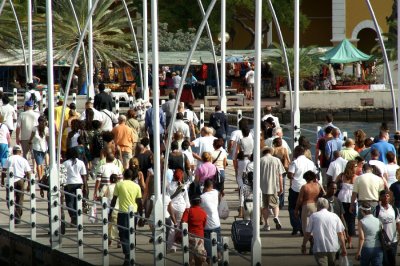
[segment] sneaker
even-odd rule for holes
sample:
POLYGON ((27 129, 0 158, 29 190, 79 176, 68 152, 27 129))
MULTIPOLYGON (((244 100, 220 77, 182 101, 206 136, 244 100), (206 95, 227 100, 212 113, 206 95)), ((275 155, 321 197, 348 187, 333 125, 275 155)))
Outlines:
POLYGON ((277 230, 281 230, 282 226, 281 225, 278 217, 276 217, 272 220, 275 222, 276 228, 277 230))
POLYGON ((262 229, 262 231, 270 231, 271 229, 269 225, 265 225, 262 229))
POLYGON ((297 235, 298 230, 294 229, 293 228, 291 235, 293 236, 297 235))

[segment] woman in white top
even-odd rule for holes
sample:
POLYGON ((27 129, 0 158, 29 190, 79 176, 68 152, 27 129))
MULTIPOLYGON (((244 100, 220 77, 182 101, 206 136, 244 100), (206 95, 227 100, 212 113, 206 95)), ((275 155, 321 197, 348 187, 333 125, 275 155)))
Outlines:
POLYGON ((8 149, 11 142, 11 139, 8 127, 3 123, 3 116, 0 115, 0 161, 3 167, 8 157, 8 149))
POLYGON ((10 100, 8 96, 6 95, 5 94, 2 98, 3 105, 0 108, 0 115, 3 117, 4 123, 8 128, 11 136, 14 129, 15 125, 14 125, 17 118, 17 114, 15 108, 11 105, 9 104, 10 100))
POLYGON ((65 201, 68 208, 68 212, 71 218, 71 224, 76 225, 77 220, 77 216, 76 207, 76 197, 69 194, 76 194, 77 189, 82 189, 82 193, 85 198, 87 194, 86 188, 87 186, 87 175, 86 168, 84 162, 78 159, 78 154, 76 149, 69 149, 67 155, 69 159, 62 163, 65 167, 67 172, 67 176, 66 185, 64 186, 65 196, 65 201))
POLYGON ((350 212, 351 200, 353 189, 353 185, 356 179, 357 161, 351 159, 347 164, 343 173, 337 176, 336 183, 342 183, 341 188, 338 194, 338 198, 342 203, 344 210, 344 218, 347 225, 347 238, 348 248, 352 248, 352 237, 356 235, 355 224, 355 214, 350 212))
MULTIPOLYGON (((190 207, 190 203, 187 189, 186 185, 183 183, 184 173, 182 169, 178 168, 179 169, 175 169, 172 181, 167 189, 167 193, 171 200, 168 207, 168 211, 171 215, 171 219, 172 223, 176 226, 180 224, 182 216, 185 210, 190 207)), ((174 247, 175 234, 174 230, 171 230, 168 241, 168 249, 176 250, 176 247, 174 247)))
POLYGON ((212 157, 212 161, 220 173, 221 181, 219 187, 215 187, 218 191, 222 191, 224 187, 225 173, 225 169, 227 165, 227 153, 223 147, 225 141, 221 138, 217 139, 214 139, 213 146, 215 150, 211 153, 212 157))
POLYGON ((390 188, 391 185, 397 181, 396 174, 397 169, 399 169, 399 166, 396 164, 395 159, 396 157, 394 153, 390 151, 388 152, 387 152, 386 156, 388 163, 386 166, 387 172, 387 179, 388 187, 390 188))
POLYGON ((38 126, 34 127, 30 137, 29 144, 33 152, 34 157, 37 167, 37 171, 39 181, 43 177, 43 173, 45 158, 48 148, 48 139, 49 135, 46 118, 44 116, 40 116, 38 119, 38 126))

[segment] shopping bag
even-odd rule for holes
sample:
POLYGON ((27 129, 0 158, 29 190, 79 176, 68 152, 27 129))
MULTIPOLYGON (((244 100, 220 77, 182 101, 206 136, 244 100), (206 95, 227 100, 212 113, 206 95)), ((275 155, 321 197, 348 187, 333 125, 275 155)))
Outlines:
POLYGON ((89 215, 88 219, 91 224, 92 222, 92 224, 97 222, 97 207, 95 203, 90 207, 89 214, 89 215))
POLYGON ((340 256, 339 262, 339 266, 350 266, 350 263, 347 256, 340 256))
POLYGON ((229 207, 227 203, 227 202, 224 197, 222 197, 219 204, 218 209, 219 217, 224 220, 228 218, 229 216, 229 207))

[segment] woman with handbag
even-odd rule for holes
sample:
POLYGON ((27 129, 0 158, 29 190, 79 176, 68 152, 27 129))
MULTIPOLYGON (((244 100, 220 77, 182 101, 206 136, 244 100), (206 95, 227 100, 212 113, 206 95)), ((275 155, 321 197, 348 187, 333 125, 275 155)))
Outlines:
POLYGON ((224 141, 222 138, 218 138, 220 139, 215 139, 213 143, 214 151, 211 153, 212 157, 212 162, 216 167, 219 172, 220 178, 220 180, 215 180, 215 189, 221 192, 224 188, 225 174, 225 169, 227 165, 227 154, 224 148, 223 149, 224 141))

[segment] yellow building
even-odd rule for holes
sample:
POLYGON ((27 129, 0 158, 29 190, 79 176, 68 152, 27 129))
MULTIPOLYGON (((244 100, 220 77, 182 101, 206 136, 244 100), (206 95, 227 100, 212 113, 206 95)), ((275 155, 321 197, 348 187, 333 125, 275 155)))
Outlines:
MULTIPOLYGON (((301 0, 301 10, 308 18, 310 23, 307 29, 300 34, 300 42, 301 46, 307 46, 314 45, 323 47, 332 46, 346 38, 350 40, 361 50, 367 53, 377 44, 377 37, 374 25, 367 7, 365 0, 301 0)), ((392 11, 393 0, 371 0, 371 4, 373 8, 379 24, 380 28, 383 33, 388 31, 388 26, 385 18, 390 16, 392 11)), ((234 37, 227 45, 231 49, 245 49, 251 41, 251 36, 238 22, 234 27, 235 32, 234 37)), ((272 42, 279 42, 274 26, 271 24, 273 30, 264 36, 263 48, 267 48, 272 42)), ((291 47, 293 43, 293 29, 282 28, 285 41, 291 47)))

